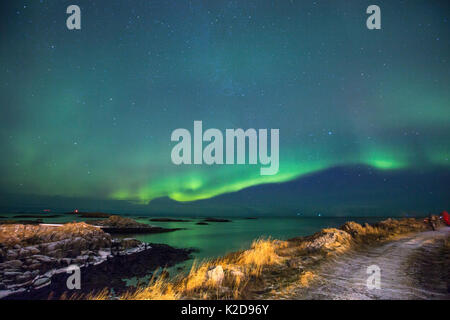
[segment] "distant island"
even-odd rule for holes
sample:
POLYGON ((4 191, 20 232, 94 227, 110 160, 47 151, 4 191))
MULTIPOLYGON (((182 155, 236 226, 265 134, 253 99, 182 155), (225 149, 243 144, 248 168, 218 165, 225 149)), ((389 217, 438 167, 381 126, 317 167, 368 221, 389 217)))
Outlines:
POLYGON ((149 221, 158 222, 191 222, 191 220, 178 219, 172 218, 150 218, 149 221))
POLYGON ((215 218, 210 217, 206 218, 202 221, 207 222, 231 222, 231 220, 219 218, 215 218))
POLYGON ((86 222, 92 225, 100 226, 104 231, 113 234, 127 234, 158 233, 171 232, 179 230, 182 230, 182 228, 164 228, 141 223, 139 223, 131 218, 127 218, 116 215, 111 215, 107 219, 97 220, 93 220, 86 222))

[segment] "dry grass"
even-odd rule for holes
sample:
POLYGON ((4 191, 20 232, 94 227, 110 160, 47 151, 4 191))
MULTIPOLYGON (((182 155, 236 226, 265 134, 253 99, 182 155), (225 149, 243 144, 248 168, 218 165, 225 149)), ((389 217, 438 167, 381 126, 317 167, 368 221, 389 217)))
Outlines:
MULTIPOLYGON (((110 300, 111 296, 109 290, 106 288, 101 291, 96 293, 84 294, 72 294, 69 296, 66 292, 62 294, 59 298, 59 300, 110 300)), ((53 295, 49 295, 49 300, 53 299, 53 295)))
POLYGON ((132 292, 128 292, 124 294, 119 297, 120 300, 177 300, 181 298, 179 290, 176 290, 175 285, 164 278, 160 278, 156 279, 152 279, 148 285, 149 286, 139 288, 132 292))
POLYGON ((240 256, 238 260, 238 264, 247 268, 249 268, 249 275, 259 276, 265 266, 268 266, 281 263, 284 259, 277 254, 277 250, 285 248, 289 245, 286 241, 273 240, 269 239, 267 240, 259 239, 252 243, 251 249, 244 251, 240 256))
POLYGON ((316 276, 313 272, 307 271, 305 272, 303 272, 299 277, 299 281, 300 285, 304 287, 308 287, 310 283, 314 280, 316 276))
MULTIPOLYGON (((249 280, 260 277, 265 267, 283 263, 284 259, 277 254, 277 249, 286 248, 288 243, 283 241, 268 239, 258 239, 253 242, 250 249, 242 252, 230 254, 224 257, 217 259, 204 261, 200 263, 194 263, 190 271, 187 275, 173 279, 161 278, 152 278, 147 286, 138 288, 123 294, 118 298, 122 300, 164 300, 187 299, 238 299, 244 296, 249 286, 249 280), (218 281, 207 274, 219 265, 223 271, 223 277, 218 281)), ((85 299, 89 299, 98 300, 106 298, 108 292, 103 292, 99 294, 83 297, 85 299)))

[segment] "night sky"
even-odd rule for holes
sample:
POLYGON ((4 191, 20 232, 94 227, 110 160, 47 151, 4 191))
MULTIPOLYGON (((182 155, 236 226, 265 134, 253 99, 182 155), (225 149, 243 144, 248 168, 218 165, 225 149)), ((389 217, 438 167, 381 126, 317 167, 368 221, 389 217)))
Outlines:
POLYGON ((269 182, 286 182, 338 166, 369 166, 378 171, 396 171, 425 172, 429 170, 448 170, 450 153, 449 1, 295 1, 152 1, 81 1, 18 1, 7 0, 0 5, 0 147, 0 189, 3 200, 11 205, 20 206, 16 199, 32 196, 104 200, 126 200, 133 204, 145 204, 161 196, 180 201, 205 199, 269 182), (260 165, 174 166, 169 155, 175 143, 170 141, 171 132, 178 127, 193 130, 193 120, 202 120, 204 129, 251 128, 280 128, 280 170, 276 176, 260 176, 260 165), (70 32, 66 26, 66 7, 72 4, 80 5, 82 16, 82 30, 70 32), (368 30, 366 8, 372 4, 380 5, 382 30, 368 30))

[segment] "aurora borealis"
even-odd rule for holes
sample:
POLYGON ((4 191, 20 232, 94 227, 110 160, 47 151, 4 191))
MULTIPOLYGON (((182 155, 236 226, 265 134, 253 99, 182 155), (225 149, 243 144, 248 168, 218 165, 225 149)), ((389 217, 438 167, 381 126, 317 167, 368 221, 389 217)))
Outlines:
POLYGON ((338 166, 365 165, 384 171, 407 170, 422 172, 431 169, 448 170, 450 164, 449 1, 377 1, 382 13, 382 30, 367 30, 366 25, 368 1, 143 1, 7 1, 1 3, 0 90, 1 116, 0 120, 1 174, 0 190, 2 195, 37 196, 129 201, 142 205, 162 196, 181 201, 205 199, 265 183, 283 182, 338 166), (201 120, 206 128, 280 128, 280 167, 277 176, 260 176, 259 165, 205 166, 174 166, 170 157, 174 144, 169 137, 175 128, 191 128, 194 120, 201 120), (82 14, 82 29, 70 31, 66 28, 66 7, 71 4, 79 4, 82 14))

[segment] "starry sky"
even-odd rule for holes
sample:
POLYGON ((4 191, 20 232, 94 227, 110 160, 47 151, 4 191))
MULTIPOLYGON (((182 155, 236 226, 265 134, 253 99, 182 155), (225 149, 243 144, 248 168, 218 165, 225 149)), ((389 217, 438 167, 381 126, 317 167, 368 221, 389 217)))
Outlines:
POLYGON ((400 1, 375 1, 381 8, 382 30, 366 29, 366 9, 374 1, 296 1, 186 1, 135 0, 131 1, 61 1, 49 0, 31 1, 7 0, 0 4, 0 147, 0 192, 5 199, 12 195, 113 200, 142 204, 161 197, 183 202, 210 198, 262 184, 286 182, 338 166, 369 166, 381 171, 411 170, 448 170, 450 163, 449 2, 432 0, 400 1), (276 176, 260 176, 259 165, 174 166, 169 155, 175 143, 170 141, 171 132, 177 128, 186 128, 193 132, 193 120, 203 120, 203 128, 269 128, 280 128, 280 170, 276 176), (69 31, 66 26, 66 7, 72 4, 80 5, 82 30, 69 31))

